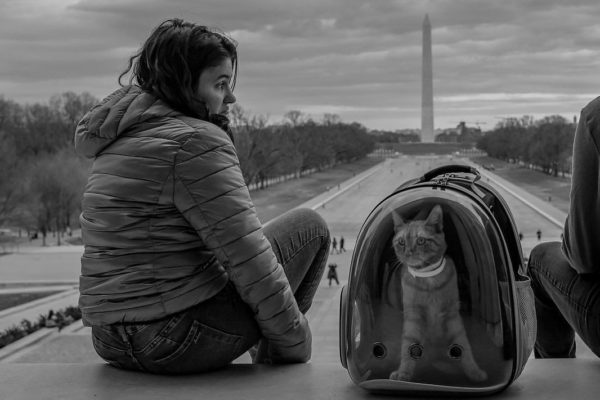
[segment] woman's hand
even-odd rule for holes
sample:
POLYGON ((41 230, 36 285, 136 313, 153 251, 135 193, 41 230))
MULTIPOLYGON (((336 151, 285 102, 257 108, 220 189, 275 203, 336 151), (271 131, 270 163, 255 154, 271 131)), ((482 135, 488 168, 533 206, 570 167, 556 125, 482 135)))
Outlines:
POLYGON ((304 363, 310 360, 312 349, 312 337, 308 321, 304 315, 300 314, 298 325, 293 329, 302 331, 304 336, 304 340, 294 346, 288 347, 280 347, 270 343, 264 338, 260 340, 257 346, 250 350, 253 364, 276 364, 299 363, 304 363))

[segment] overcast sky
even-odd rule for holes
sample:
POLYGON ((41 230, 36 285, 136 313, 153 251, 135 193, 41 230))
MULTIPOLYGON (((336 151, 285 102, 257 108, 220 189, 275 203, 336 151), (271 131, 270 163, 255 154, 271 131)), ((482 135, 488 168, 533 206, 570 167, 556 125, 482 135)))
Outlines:
POLYGON ((167 18, 179 17, 226 31, 237 40, 240 62, 236 95, 239 103, 249 114, 267 116, 270 122, 279 122, 286 111, 299 110, 319 121, 325 113, 338 114, 344 122, 359 122, 371 129, 420 128, 422 27, 424 17, 427 12, 432 25, 435 128, 455 127, 462 120, 489 130, 504 117, 532 115, 536 118, 556 114, 572 119, 587 102, 600 94, 600 2, 596 0, 241 0, 0 0, 0 95, 20 103, 47 102, 51 95, 67 91, 88 92, 101 99, 117 87, 116 78, 126 66, 128 57, 136 51, 154 27, 167 18))

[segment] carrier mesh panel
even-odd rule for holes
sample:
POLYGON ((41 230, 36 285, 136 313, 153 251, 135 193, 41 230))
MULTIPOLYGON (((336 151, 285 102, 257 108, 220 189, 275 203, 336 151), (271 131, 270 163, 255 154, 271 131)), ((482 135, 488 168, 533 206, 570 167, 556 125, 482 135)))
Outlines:
POLYGON ((519 337, 522 341, 516 345, 521 348, 521 357, 516 367, 516 373, 513 379, 516 379, 521 373, 533 349, 537 332, 537 325, 535 312, 534 297, 529 277, 519 276, 515 283, 517 295, 517 308, 519 316, 521 334, 519 337))

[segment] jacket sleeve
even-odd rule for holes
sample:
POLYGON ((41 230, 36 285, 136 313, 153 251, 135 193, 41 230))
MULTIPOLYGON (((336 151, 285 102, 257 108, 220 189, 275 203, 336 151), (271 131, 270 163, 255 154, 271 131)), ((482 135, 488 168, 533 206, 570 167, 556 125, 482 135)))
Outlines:
POLYGON ((225 268, 242 299, 251 307, 264 337, 268 340, 271 362, 306 362, 311 356, 311 333, 305 316, 300 312, 287 278, 282 267, 278 262, 269 241, 265 237, 240 169, 234 146, 224 132, 210 124, 209 128, 197 130, 181 148, 175 160, 174 172, 175 178, 174 197, 175 205, 196 230, 203 241, 225 268))
POLYGON ((600 135, 600 98, 592 102, 582 111, 575 134, 573 147, 572 168, 572 179, 570 197, 570 207, 564 230, 562 249, 571 266, 579 273, 600 273, 600 248, 597 241, 600 236, 600 169, 598 143, 600 135))

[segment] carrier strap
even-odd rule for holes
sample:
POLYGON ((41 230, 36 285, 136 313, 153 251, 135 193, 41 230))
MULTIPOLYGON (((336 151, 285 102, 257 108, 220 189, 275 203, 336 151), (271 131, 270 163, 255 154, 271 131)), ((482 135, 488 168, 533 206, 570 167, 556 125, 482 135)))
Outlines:
POLYGON ((479 171, 475 168, 468 165, 456 164, 452 165, 445 165, 434 169, 428 172, 422 176, 419 180, 419 182, 425 182, 430 181, 435 177, 451 173, 468 173, 476 176, 474 180, 478 180, 480 177, 479 171))

